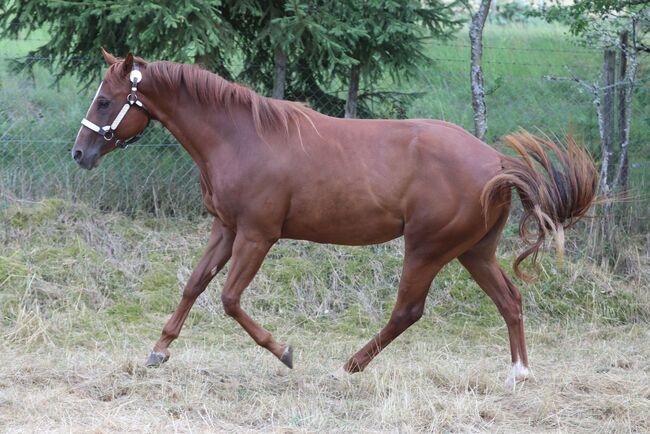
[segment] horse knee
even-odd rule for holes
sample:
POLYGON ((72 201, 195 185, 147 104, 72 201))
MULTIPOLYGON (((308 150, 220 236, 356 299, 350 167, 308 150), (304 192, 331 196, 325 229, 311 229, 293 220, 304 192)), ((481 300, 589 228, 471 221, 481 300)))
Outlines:
POLYGON ((225 313, 229 316, 234 316, 237 312, 239 308, 239 297, 230 294, 222 293, 221 298, 222 303, 225 313))
POLYGON ((182 297, 189 300, 194 300, 200 295, 202 291, 197 284, 190 282, 188 282, 185 287, 182 294, 182 297))
POLYGON ((179 335, 179 333, 177 329, 171 327, 166 325, 163 329, 163 333, 167 338, 171 338, 173 340, 177 339, 179 335))
POLYGON ((414 323, 418 321, 423 316, 424 310, 424 303, 420 304, 412 307, 409 311, 408 319, 410 323, 409 325, 414 323))

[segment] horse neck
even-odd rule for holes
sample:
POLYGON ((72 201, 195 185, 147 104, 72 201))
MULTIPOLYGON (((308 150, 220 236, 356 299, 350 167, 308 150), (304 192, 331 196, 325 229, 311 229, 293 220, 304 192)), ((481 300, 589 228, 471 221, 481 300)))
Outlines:
POLYGON ((212 164, 218 163, 218 159, 211 161, 212 157, 220 152, 235 154, 239 152, 232 152, 234 147, 240 148, 245 146, 249 146, 256 141, 260 140, 255 131, 252 114, 249 108, 238 106, 226 108, 204 103, 196 99, 182 86, 175 89, 165 89, 154 82, 151 86, 146 98, 142 101, 150 110, 154 118, 161 122, 187 151, 202 172, 206 173, 208 161, 212 164))

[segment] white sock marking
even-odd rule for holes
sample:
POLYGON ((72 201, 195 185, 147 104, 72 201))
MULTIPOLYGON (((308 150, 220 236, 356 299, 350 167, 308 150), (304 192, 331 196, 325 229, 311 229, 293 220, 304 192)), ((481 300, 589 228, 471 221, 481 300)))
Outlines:
POLYGON ((527 379, 529 375, 529 371, 527 367, 525 367, 519 360, 512 364, 510 371, 506 380, 506 385, 514 388, 517 382, 523 380, 527 379))

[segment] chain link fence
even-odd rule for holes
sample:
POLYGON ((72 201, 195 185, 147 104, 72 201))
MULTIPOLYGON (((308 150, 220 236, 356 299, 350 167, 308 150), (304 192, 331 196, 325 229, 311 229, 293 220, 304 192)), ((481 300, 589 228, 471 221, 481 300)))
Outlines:
MULTIPOLYGON (((192 216, 203 212, 197 170, 186 152, 166 130, 156 123, 150 125, 141 141, 125 150, 118 150, 106 156, 99 168, 89 172, 78 168, 70 156, 70 150, 95 90, 94 85, 83 88, 70 76, 56 82, 48 67, 33 64, 44 59, 22 58, 23 69, 16 71, 10 65, 14 59, 2 58, 0 52, 0 193, 10 197, 33 200, 54 196, 76 201, 85 201, 99 208, 169 216, 177 215, 192 216)), ((550 78, 575 74, 592 82, 598 82, 600 72, 598 62, 565 64, 501 62, 487 59, 485 64, 486 96, 488 111, 488 142, 493 143, 502 135, 520 128, 562 135, 570 126, 597 154, 599 137, 594 97, 575 83, 550 78)), ((469 66, 466 46, 459 46, 457 57, 439 57, 408 80, 361 89, 360 96, 364 108, 362 117, 435 118, 451 121, 471 130, 473 123, 469 84, 469 66)), ((320 111, 336 114, 343 111, 346 91, 343 85, 322 84, 305 97, 306 101, 320 111)), ((642 139, 650 117, 645 102, 650 96, 649 88, 642 85, 636 89, 631 148, 642 139)), ((646 182, 644 162, 632 162, 632 183, 646 182)), ((576 49, 576 58, 587 54, 593 58, 594 51, 576 49)), ((485 47, 496 52, 507 47, 485 47)), ((533 53, 543 59, 546 53, 533 53)), ((255 90, 256 83, 247 83, 255 90)))

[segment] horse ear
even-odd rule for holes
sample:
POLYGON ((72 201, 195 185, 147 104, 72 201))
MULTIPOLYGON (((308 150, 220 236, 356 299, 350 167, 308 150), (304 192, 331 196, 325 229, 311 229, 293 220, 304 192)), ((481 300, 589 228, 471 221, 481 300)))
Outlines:
POLYGON ((125 58, 123 62, 123 66, 122 66, 124 75, 125 74, 129 74, 133 68, 134 58, 133 54, 130 51, 125 58))
POLYGON ((109 66, 117 62, 119 60, 116 58, 105 50, 103 47, 100 47, 101 52, 105 60, 109 66))

